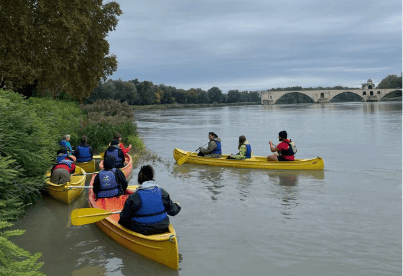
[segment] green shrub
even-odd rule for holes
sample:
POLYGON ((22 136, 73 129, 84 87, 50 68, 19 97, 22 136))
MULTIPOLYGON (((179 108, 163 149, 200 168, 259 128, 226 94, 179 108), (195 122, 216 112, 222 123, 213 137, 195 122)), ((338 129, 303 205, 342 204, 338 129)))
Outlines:
MULTIPOLYGON (((37 253, 33 255, 19 247, 7 239, 11 238, 9 237, 18 236, 24 234, 26 230, 13 230, 7 231, 0 232, 0 275, 30 275, 34 276, 38 275, 46 275, 38 271, 43 265, 43 263, 37 263, 37 260, 41 257, 41 253, 37 253)), ((0 229, 7 227, 11 227, 13 224, 9 222, 0 221, 0 229)))

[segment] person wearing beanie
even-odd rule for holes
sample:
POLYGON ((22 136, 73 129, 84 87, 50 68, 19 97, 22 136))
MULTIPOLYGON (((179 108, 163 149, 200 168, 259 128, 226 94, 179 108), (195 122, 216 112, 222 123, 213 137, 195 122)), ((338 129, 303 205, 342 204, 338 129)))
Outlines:
POLYGON ((285 131, 280 131, 278 136, 280 142, 277 146, 273 145, 273 141, 269 141, 270 147, 271 152, 276 152, 272 155, 267 156, 267 161, 294 161, 295 159, 293 150, 289 139, 287 139, 287 132, 285 131))
POLYGON ((93 187, 93 191, 97 198, 107 198, 117 196, 124 194, 127 188, 128 184, 127 180, 123 172, 119 169, 115 167, 116 163, 115 157, 111 155, 107 155, 104 159, 104 168, 96 176, 94 180, 93 187))
POLYGON ((221 145, 221 139, 213 132, 209 132, 208 136, 209 140, 208 146, 207 148, 199 147, 198 149, 199 151, 198 156, 209 157, 218 158, 222 156, 221 145))
POLYGON ((109 155, 111 155, 115 157, 116 161, 116 168, 120 168, 124 167, 125 157, 120 147, 119 146, 119 141, 115 139, 113 139, 110 144, 110 145, 106 150, 104 156, 105 157, 109 155))
POLYGON ((140 185, 133 194, 128 197, 120 214, 119 224, 126 228, 141 234, 146 235, 158 234, 168 232, 168 228, 170 224, 169 216, 175 216, 180 212, 181 208, 180 204, 171 200, 169 194, 162 188, 157 185, 154 179, 154 169, 149 165, 142 166, 138 174, 138 182, 140 185))

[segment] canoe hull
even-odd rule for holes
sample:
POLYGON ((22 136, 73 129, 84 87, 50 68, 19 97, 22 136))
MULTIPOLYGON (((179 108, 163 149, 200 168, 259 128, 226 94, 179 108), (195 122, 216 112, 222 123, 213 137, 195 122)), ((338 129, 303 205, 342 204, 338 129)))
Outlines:
MULTIPOLYGON (((71 182, 68 182, 61 185, 50 182, 50 180, 47 181, 46 189, 49 194, 54 198, 58 200, 69 204, 75 199, 83 192, 84 188, 70 188, 73 187, 81 187, 85 186, 86 175, 74 175, 77 174, 82 174, 87 173, 80 166, 76 166, 75 173, 71 177, 71 182)), ((50 171, 45 175, 50 177, 50 171)))
MULTIPOLYGON (((324 170, 324 162, 322 158, 318 156, 318 157, 310 159, 297 159, 294 161, 267 161, 266 157, 256 156, 251 157, 253 158, 242 160, 226 159, 228 155, 224 155, 220 158, 198 157, 196 153, 192 153, 186 161, 186 163, 207 165, 214 166, 229 167, 250 168, 257 169, 280 170, 324 170)), ((175 148, 173 152, 174 159, 177 161, 182 157, 191 153, 175 148)))
POLYGON ((76 166, 78 166, 85 170, 85 172, 90 173, 92 173, 96 171, 95 159, 90 160, 92 161, 84 162, 76 162, 76 166))
MULTIPOLYGON (((178 243, 176 233, 172 225, 169 226, 169 232, 162 234, 152 235, 146 236, 129 230, 118 224, 119 214, 114 214, 96 223, 100 229, 118 243, 123 246, 136 253, 176 270, 179 268, 179 262, 178 243)), ((118 197, 99 199, 96 202, 92 189, 89 189, 89 206, 93 208, 98 208, 110 211, 115 211, 122 210, 126 199, 133 191, 127 191, 127 193, 118 197)), ((95 176, 93 176, 90 186, 92 185, 95 176)))

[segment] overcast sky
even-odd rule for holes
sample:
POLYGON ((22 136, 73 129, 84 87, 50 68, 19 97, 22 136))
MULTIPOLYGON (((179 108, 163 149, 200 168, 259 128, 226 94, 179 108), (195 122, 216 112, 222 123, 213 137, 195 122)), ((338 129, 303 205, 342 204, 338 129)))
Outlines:
POLYGON ((119 69, 109 78, 114 79, 148 81, 184 89, 201 88, 206 91, 215 85, 225 92, 234 89, 243 90, 260 90, 299 85, 303 87, 332 86, 338 85, 361 88, 361 84, 371 78, 376 85, 389 74, 400 75, 402 68, 402 0, 379 0, 375 1, 351 0, 326 1, 320 0, 282 0, 278 1, 258 0, 234 1, 214 0, 194 1, 180 0, 176 1, 158 0, 114 0, 119 3, 123 13, 119 18, 117 29, 109 34, 110 53, 117 55, 119 69))

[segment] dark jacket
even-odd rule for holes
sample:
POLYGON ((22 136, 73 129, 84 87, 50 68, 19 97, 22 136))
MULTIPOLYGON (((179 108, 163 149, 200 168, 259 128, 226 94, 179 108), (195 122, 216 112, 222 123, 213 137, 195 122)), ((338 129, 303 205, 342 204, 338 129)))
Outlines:
MULTIPOLYGON (((120 190, 119 194, 123 194, 126 191, 128 184, 127 180, 124 174, 120 169, 116 169, 115 174, 117 183, 120 185, 119 190, 120 190)), ((109 158, 105 158, 104 161, 104 170, 107 171, 112 170, 115 166, 115 158, 111 157, 109 158)), ((93 187, 93 191, 96 196, 101 190, 99 175, 100 174, 97 174, 94 180, 93 187)))
MULTIPOLYGON (((135 192, 129 196, 124 205, 122 212, 120 213, 120 217, 119 224, 131 230, 145 235, 149 235, 154 234, 163 233, 168 231, 168 227, 170 223, 168 216, 162 221, 158 223, 152 224, 145 224, 137 223, 131 219, 136 215, 136 211, 140 209, 142 204, 139 196, 137 192, 135 192)), ((160 188, 161 190, 162 201, 166 211, 168 215, 172 216, 177 215, 180 211, 182 207, 172 201, 168 193, 164 189, 160 188)))
POLYGON ((112 145, 110 146, 105 150, 105 153, 104 157, 105 155, 106 157, 108 149, 110 151, 111 151, 115 150, 117 147, 118 151, 118 157, 122 159, 122 165, 120 166, 116 166, 116 168, 120 168, 124 167, 125 159, 125 157, 121 149, 118 145, 112 145))

